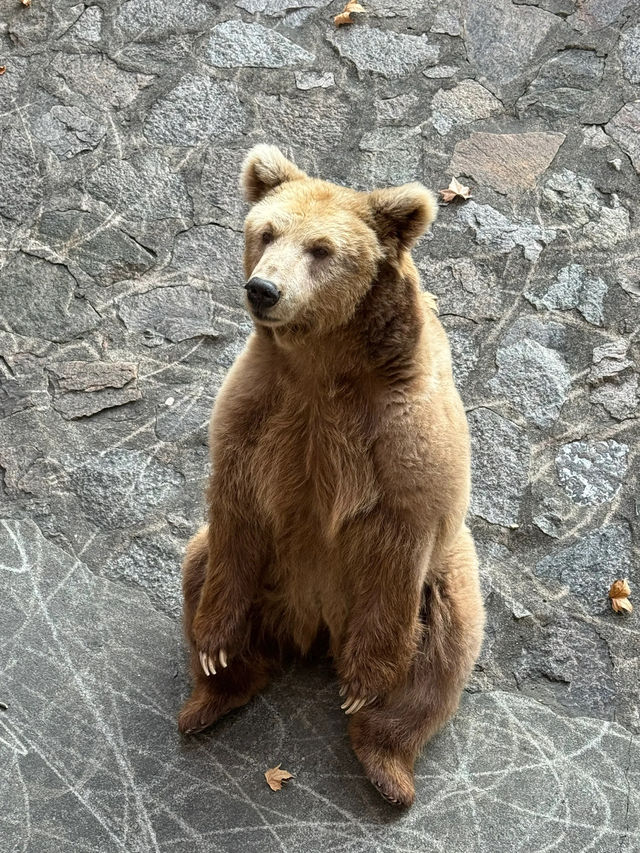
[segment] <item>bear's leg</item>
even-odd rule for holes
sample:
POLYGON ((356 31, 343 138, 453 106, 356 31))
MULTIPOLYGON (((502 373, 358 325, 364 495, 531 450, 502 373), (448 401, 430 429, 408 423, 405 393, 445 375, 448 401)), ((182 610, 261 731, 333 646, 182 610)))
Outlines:
POLYGON ((273 665, 264 652, 251 642, 233 661, 233 667, 222 669, 214 676, 207 676, 203 670, 191 633, 192 624, 199 600, 207 569, 208 555, 208 530, 206 524, 188 543, 186 556, 183 564, 184 628, 191 647, 191 668, 193 679, 193 691, 179 714, 178 727, 182 733, 195 733, 208 727, 228 711, 246 704, 253 696, 267 685, 273 665))
POLYGON ((429 573, 429 581, 424 585, 420 618, 422 630, 420 644, 405 683, 387 696, 384 701, 366 706, 353 715, 350 725, 350 735, 353 747, 369 778, 387 800, 398 806, 410 806, 414 799, 414 763, 421 748, 456 711, 463 688, 480 650, 484 623, 484 613, 477 576, 477 561, 474 545, 468 530, 464 527, 452 546, 429 573))

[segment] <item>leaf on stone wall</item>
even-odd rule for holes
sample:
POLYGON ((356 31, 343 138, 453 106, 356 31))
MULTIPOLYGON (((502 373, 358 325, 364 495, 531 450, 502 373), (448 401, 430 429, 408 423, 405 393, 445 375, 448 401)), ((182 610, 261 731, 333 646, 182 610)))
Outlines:
POLYGON ((337 27, 354 23, 351 17, 352 13, 364 13, 366 11, 362 5, 354 0, 349 0, 342 12, 334 17, 334 22, 337 27))
POLYGON ((4 66, 0 66, 0 76, 4 74, 6 71, 6 66, 2 65, 4 66))
POLYGON ((633 610, 633 606, 627 598, 612 598, 611 602, 613 610, 617 612, 621 612, 623 611, 630 612, 633 610))
POLYGON ((459 182, 456 178, 452 178, 448 188, 439 191, 443 202, 448 203, 458 198, 466 200, 471 197, 471 189, 459 182))
POLYGON ((32 0, 21 0, 23 6, 28 7, 32 6, 31 5, 32 0))
POLYGON ((294 776, 286 770, 281 770, 281 763, 275 767, 267 770, 264 774, 268 785, 274 792, 282 789, 283 784, 294 776))
POLYGON ((631 592, 630 587, 626 579, 619 579, 614 582, 611 587, 608 594, 611 601, 612 609, 616 612, 632 612, 633 607, 628 598, 631 592))

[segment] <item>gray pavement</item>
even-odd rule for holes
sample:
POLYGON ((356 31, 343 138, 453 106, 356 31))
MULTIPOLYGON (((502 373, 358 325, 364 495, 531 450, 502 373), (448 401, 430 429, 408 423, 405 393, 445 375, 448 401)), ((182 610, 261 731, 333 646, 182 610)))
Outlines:
POLYGON ((331 21, 343 4, 324 0, 138 0, 0 2, 0 203, 0 702, 0 851, 176 851, 435 851, 445 853, 631 853, 640 849, 640 603, 638 465, 640 74, 640 4, 623 0, 396 0, 369 0, 354 26, 336 30, 331 21), (472 187, 471 200, 442 207, 432 234, 415 251, 425 287, 437 294, 474 440, 474 487, 470 520, 479 547, 488 619, 485 646, 457 716, 427 748, 417 766, 417 803, 400 815, 379 798, 350 751, 337 686, 326 662, 296 664, 250 705, 198 738, 180 739, 174 720, 189 687, 180 628, 179 564, 186 540, 203 518, 207 467, 206 424, 215 393, 251 327, 241 306, 241 226, 245 209, 236 187, 243 153, 259 141, 277 143, 311 173, 363 189, 417 179, 438 190, 454 176, 472 187), (618 577, 628 577, 637 609, 628 616, 611 612, 606 591, 618 577), (262 773, 279 762, 296 777, 283 792, 270 792, 262 773))

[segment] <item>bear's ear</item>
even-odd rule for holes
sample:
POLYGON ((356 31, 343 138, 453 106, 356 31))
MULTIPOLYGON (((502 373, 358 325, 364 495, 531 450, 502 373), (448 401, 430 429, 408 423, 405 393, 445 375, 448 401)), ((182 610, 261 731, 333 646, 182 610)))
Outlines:
POLYGON ((240 184, 246 200, 252 204, 259 201, 270 191, 276 187, 288 181, 305 178, 306 174, 293 163, 285 157, 277 147, 264 144, 259 144, 249 151, 243 163, 240 178, 240 184))
POLYGON ((431 224, 437 216, 437 203, 433 194, 420 183, 415 182, 400 186, 376 190, 369 193, 369 202, 377 232, 382 242, 391 239, 399 241, 401 245, 408 249, 431 224))

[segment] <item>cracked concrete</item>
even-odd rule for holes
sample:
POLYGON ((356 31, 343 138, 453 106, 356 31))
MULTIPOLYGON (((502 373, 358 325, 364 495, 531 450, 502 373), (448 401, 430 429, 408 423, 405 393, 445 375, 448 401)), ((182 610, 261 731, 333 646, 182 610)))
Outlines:
POLYGON ((640 848, 640 607, 627 616, 612 613, 606 591, 619 574, 629 577, 633 603, 640 589, 638 477, 640 94, 638 5, 627 0, 440 0, 369 0, 354 26, 335 31, 339 0, 179 0, 33 0, 0 0, 0 221, 0 702, 0 847, 9 851, 372 851, 431 850, 452 853, 635 851, 640 848), (231 715, 211 733, 188 741, 178 738, 174 719, 188 689, 180 625, 179 563, 186 541, 201 520, 207 467, 206 430, 212 399, 252 327, 241 306, 241 229, 245 209, 236 186, 243 153, 262 140, 281 144, 307 171, 363 189, 417 179, 438 190, 455 177, 472 186, 472 200, 441 207, 433 232, 414 252, 425 287, 437 295, 474 436, 473 496, 469 520, 478 544, 488 621, 484 648, 457 716, 427 748, 417 767, 417 804, 410 813, 392 817, 350 754, 335 680, 325 662, 294 665, 250 706, 231 715), (296 776, 285 792, 271 793, 261 774, 279 762, 296 776))

